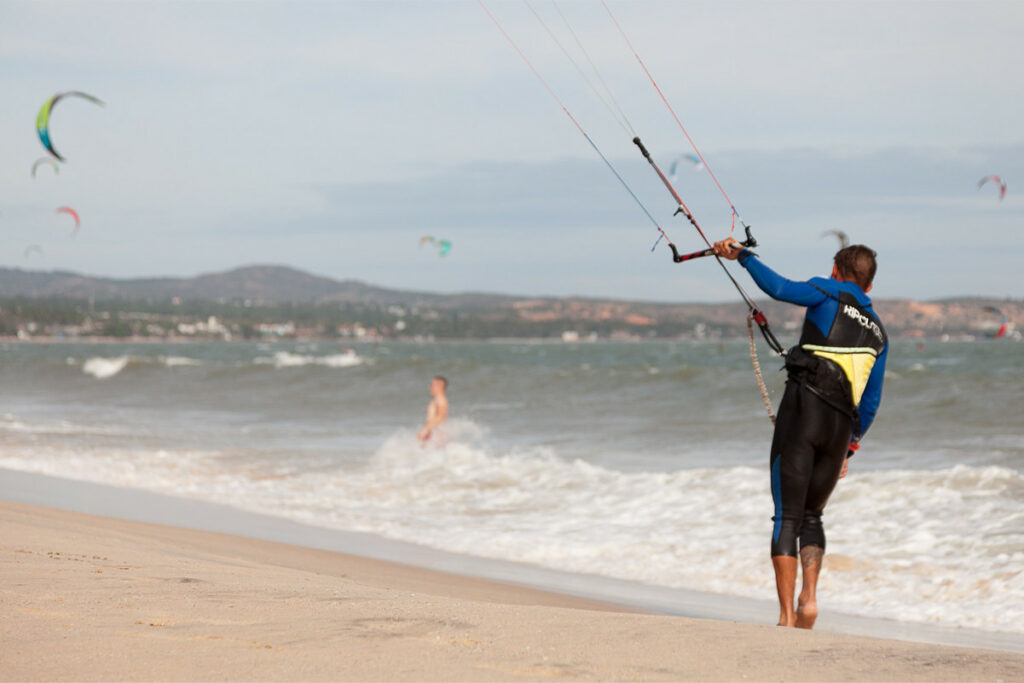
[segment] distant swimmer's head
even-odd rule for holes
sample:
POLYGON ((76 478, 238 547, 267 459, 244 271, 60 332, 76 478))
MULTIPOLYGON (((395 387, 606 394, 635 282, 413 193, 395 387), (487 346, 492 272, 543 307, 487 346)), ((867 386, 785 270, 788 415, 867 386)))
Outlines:
POLYGON ((432 396, 445 392, 448 386, 448 380, 442 376, 435 376, 432 380, 430 386, 430 392, 432 396))
POLYGON ((833 277, 842 281, 854 282, 866 293, 871 289, 874 277, 877 269, 876 252, 865 245, 852 245, 842 249, 835 254, 834 261, 833 277))

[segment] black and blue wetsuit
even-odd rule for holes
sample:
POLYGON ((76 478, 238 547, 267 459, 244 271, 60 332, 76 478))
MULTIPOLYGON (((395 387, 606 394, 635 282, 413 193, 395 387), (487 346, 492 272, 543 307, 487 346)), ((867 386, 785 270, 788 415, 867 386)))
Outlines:
POLYGON ((828 278, 813 278, 806 282, 789 281, 763 264, 752 252, 745 250, 738 259, 760 288, 774 299, 808 307, 799 344, 786 353, 788 379, 775 426, 770 458, 771 488, 775 508, 771 555, 797 556, 797 545, 826 547, 821 515, 827 501, 836 484, 851 442, 859 441, 871 425, 879 407, 888 348, 887 337, 867 295, 854 282, 841 282, 828 278))

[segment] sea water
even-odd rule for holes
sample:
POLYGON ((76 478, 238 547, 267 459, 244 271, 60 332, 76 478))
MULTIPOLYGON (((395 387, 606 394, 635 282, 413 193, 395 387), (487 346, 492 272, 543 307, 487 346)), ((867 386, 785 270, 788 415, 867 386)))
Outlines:
MULTIPOLYGON (((762 406, 745 342, 558 343, 312 344, 11 344, 0 346, 0 467, 212 501, 327 528, 361 531, 459 553, 517 561, 568 571, 744 597, 770 598, 775 592, 768 552, 772 510, 767 468, 771 426, 762 406), (437 373, 449 377, 451 412, 444 448, 421 447, 414 437, 425 412, 429 379, 437 373)), ((1024 344, 995 342, 893 342, 879 417, 826 508, 827 557, 818 597, 829 610, 898 620, 1024 633, 1024 344)), ((771 398, 777 405, 784 383, 779 361, 761 352, 771 398)))

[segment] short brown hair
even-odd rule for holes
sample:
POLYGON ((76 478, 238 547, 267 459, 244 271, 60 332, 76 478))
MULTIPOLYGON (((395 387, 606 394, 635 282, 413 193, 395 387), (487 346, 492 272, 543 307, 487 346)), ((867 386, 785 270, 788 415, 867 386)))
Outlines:
POLYGON ((834 261, 839 273, 845 280, 852 281, 859 285, 861 289, 866 291, 871 285, 877 269, 876 252, 865 245, 852 245, 842 249, 835 254, 834 261))
POLYGON ((443 383, 444 389, 447 389, 448 385, 448 380, 443 376, 438 375, 433 378, 433 380, 437 380, 443 383))

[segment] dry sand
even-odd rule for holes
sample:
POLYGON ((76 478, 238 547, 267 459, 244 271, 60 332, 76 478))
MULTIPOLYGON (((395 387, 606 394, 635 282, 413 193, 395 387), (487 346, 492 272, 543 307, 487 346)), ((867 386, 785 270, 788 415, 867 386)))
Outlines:
POLYGON ((550 680, 1006 680, 1024 680, 1024 654, 910 643, 745 624, 634 613, 580 599, 341 554, 214 533, 112 519, 0 501, 0 680, 427 680, 431 681, 550 680))

